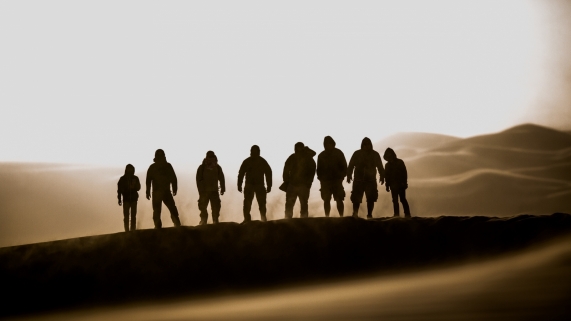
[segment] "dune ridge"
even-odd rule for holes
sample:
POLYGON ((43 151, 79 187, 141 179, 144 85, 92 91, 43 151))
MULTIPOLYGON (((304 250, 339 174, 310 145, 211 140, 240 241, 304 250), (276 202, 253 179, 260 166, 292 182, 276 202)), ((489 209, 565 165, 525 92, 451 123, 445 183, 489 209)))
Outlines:
POLYGON ((369 220, 350 218, 317 218, 271 221, 266 223, 256 222, 249 224, 226 223, 196 227, 168 228, 160 230, 145 230, 10 247, 0 249, 0 281, 6 294, 1 312, 2 316, 15 315, 64 308, 158 299, 183 295, 203 295, 272 287, 307 281, 322 282, 335 278, 363 273, 374 273, 414 270, 456 262, 470 262, 520 249, 524 249, 540 242, 571 233, 571 214, 559 214, 544 216, 525 215, 507 218, 480 217, 388 218, 369 220))

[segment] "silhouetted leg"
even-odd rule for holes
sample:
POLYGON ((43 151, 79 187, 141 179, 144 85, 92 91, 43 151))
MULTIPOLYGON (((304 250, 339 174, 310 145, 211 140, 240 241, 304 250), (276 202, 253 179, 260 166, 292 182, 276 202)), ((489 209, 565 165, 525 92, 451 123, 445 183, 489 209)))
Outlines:
POLYGON ((266 191, 265 186, 261 185, 261 186, 256 187, 256 192, 255 194, 259 209, 262 223, 267 221, 266 214, 266 201, 267 195, 266 191))
POLYGON ((326 200, 325 202, 324 200, 324 212, 326 217, 329 217, 331 208, 330 200, 326 200))
POLYGON ((298 194, 300 201, 300 217, 303 218, 307 218, 308 216, 308 202, 310 191, 309 187, 302 186, 298 186, 299 191, 298 194))
POLYGON ((136 230, 136 224, 137 206, 137 201, 133 201, 135 202, 131 202, 131 213, 130 230, 132 231, 136 230))
POLYGON ((169 210, 171 216, 171 220, 173 221, 174 226, 178 227, 181 226, 178 210, 175 204, 174 198, 170 192, 169 192, 167 193, 166 193, 164 198, 163 201, 169 210))
POLYGON ((125 232, 128 232, 129 230, 129 215, 130 203, 128 202, 123 202, 123 210, 124 222, 124 226, 125 232))
POLYGON ((328 181, 322 181, 320 191, 322 200, 324 201, 324 208, 325 216, 329 218, 331 208, 331 204, 330 203, 332 194, 331 187, 328 181))
POLYGON ((405 217, 411 217, 410 210, 408 202, 406 198, 406 189, 402 189, 399 193, 400 200, 403 206, 405 217))
POLYGON ((372 213, 374 208, 374 204, 378 199, 378 192, 377 185, 376 181, 367 181, 365 190, 367 202, 367 218, 370 219, 372 218, 372 213))
POLYGON ((337 182, 336 183, 334 187, 333 196, 333 197, 336 202, 336 206, 340 217, 343 217, 344 213, 344 203, 343 201, 345 197, 345 191, 343 187, 343 181, 341 180, 337 182))
POLYGON ((367 217, 368 219, 372 218, 372 214, 374 207, 375 202, 371 201, 367 201, 367 214, 368 212, 367 217))
POLYGON ((297 191, 295 187, 290 184, 287 189, 286 193, 285 214, 285 218, 290 220, 293 216, 293 209, 296 201, 297 195, 297 191))
POLYGON ((162 194, 158 192, 153 192, 152 195, 153 218, 154 224, 156 229, 158 229, 162 228, 161 216, 162 206, 162 194))
POLYGON ((198 206, 200 211, 200 216, 201 220, 199 224, 200 225, 204 225, 207 223, 208 213, 207 209, 209 201, 208 194, 208 192, 203 192, 199 194, 198 206))
POLYGON ((221 201, 217 190, 212 192, 210 192, 210 201, 212 210, 212 214, 213 222, 215 224, 219 222, 219 219, 221 207, 221 201))
POLYGON ((360 205, 360 203, 355 203, 354 201, 353 206, 353 211, 352 216, 354 217, 358 217, 358 213, 360 205))
POLYGON ((341 199, 341 201, 337 201, 336 203, 338 212, 340 217, 343 217, 344 213, 344 203, 341 199))
POLYGON ((251 208, 255 193, 254 187, 249 185, 246 185, 243 192, 244 194, 243 212, 244 218, 244 222, 248 222, 251 221, 251 208))
POLYGON ((393 206, 394 216, 397 217, 399 216, 399 206, 398 202, 399 192, 396 188, 391 187, 391 193, 393 206))
POLYGON ((364 182, 360 181, 354 181, 350 198, 353 204, 353 211, 352 216, 354 217, 358 217, 358 213, 360 205, 361 201, 362 203, 363 196, 365 192, 364 186, 364 182))

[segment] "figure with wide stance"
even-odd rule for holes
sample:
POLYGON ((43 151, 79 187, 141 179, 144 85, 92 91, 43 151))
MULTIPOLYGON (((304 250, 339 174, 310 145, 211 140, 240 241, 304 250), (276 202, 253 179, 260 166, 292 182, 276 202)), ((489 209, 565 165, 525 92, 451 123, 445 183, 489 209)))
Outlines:
POLYGON ((317 153, 307 147, 303 143, 299 142, 295 144, 295 153, 291 155, 286 161, 284 168, 283 175, 284 184, 282 185, 286 192, 285 218, 289 219, 293 217, 293 208, 297 198, 299 198, 301 210, 300 217, 304 218, 308 217, 308 202, 311 186, 314 179, 316 168, 316 164, 313 158, 317 153))
POLYGON ((387 162, 385 166, 386 182, 386 191, 391 193, 395 218, 399 216, 399 208, 398 199, 402 203, 405 217, 411 217, 409 206, 406 196, 406 189, 408 188, 406 167, 403 160, 398 158, 393 149, 387 148, 383 156, 383 157, 387 162))
POLYGON ((136 216, 137 212, 138 192, 141 187, 140 182, 138 177, 134 175, 135 169, 133 165, 130 164, 126 165, 124 176, 120 177, 117 185, 118 185, 117 193, 119 206, 123 205, 124 225, 125 232, 136 230, 136 216))
POLYGON ((324 206, 325 216, 329 218, 331 207, 330 201, 332 197, 336 202, 338 212, 340 217, 342 217, 344 213, 344 205, 345 191, 343 185, 343 181, 347 172, 347 163, 343 152, 335 147, 336 144, 332 137, 326 136, 324 139, 324 150, 318 155, 317 166, 317 177, 321 185, 320 191, 322 200, 324 201, 324 206))
POLYGON ((374 204, 378 198, 378 192, 376 178, 377 170, 379 174, 379 182, 384 185, 385 173, 379 153, 373 149, 372 143, 370 139, 366 137, 362 140, 361 149, 354 152, 349 162, 347 174, 347 182, 350 183, 353 178, 353 169, 354 171, 354 177, 351 195, 351 200, 353 204, 353 217, 358 217, 358 211, 364 195, 366 195, 367 203, 367 219, 372 218, 372 213, 374 208, 374 204))
POLYGON ((198 167, 196 175, 196 181, 199 194, 198 206, 200 211, 200 215, 201 219, 199 225, 203 225, 207 224, 208 214, 207 209, 209 202, 211 205, 213 223, 217 224, 219 220, 221 205, 221 201, 219 195, 224 195, 225 191, 225 179, 222 169, 218 164, 217 157, 213 151, 208 151, 201 165, 198 167), (219 182, 220 184, 220 191, 219 188, 219 182))
POLYGON ((261 219, 263 222, 267 221, 266 214, 266 193, 271 192, 272 182, 272 172, 271 168, 265 159, 260 156, 260 148, 256 145, 252 145, 250 152, 250 157, 244 160, 240 168, 238 178, 238 191, 242 193, 242 186, 245 175, 246 179, 244 190, 244 199, 243 208, 244 222, 252 221, 250 213, 253 200, 255 195, 258 203, 261 219), (267 189, 264 185, 264 175, 266 181, 267 189))
POLYGON ((177 227, 181 225, 177 208, 173 196, 176 196, 178 188, 176 175, 171 164, 167 162, 165 154, 162 149, 158 149, 155 153, 154 163, 149 168, 147 172, 146 183, 146 198, 150 200, 151 198, 151 185, 152 187, 152 197, 153 219, 156 230, 162 228, 161 216, 162 202, 166 205, 170 212, 173 223, 177 227), (171 184, 172 186, 172 194, 171 191, 171 184))

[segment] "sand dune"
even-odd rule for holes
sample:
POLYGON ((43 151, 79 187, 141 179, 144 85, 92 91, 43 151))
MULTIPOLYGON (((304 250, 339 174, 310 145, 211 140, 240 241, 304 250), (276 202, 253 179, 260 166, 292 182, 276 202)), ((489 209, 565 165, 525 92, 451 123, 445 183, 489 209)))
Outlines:
POLYGON ((456 137, 438 134, 426 133, 399 133, 390 136, 375 143, 373 148, 382 154, 387 147, 391 147, 398 152, 400 157, 411 157, 429 149, 435 148, 443 144, 458 140, 461 140, 456 137))
POLYGON ((117 320, 151 321, 162 320, 352 320, 417 320, 421 321, 460 320, 554 320, 568 320, 571 316, 571 310, 568 303, 571 287, 571 238, 561 238, 526 251, 512 254, 505 257, 471 264, 417 272, 377 276, 310 286, 296 287, 238 295, 230 295, 214 298, 183 298, 171 301, 149 302, 125 306, 88 309, 18 318, 14 320, 23 321, 80 320, 84 321, 117 320))
MULTIPOLYGON (((470 301, 484 284, 491 290, 501 291, 503 278, 498 275, 509 275, 514 269, 507 264, 518 262, 517 268, 530 265, 531 259, 497 264, 491 272, 483 274, 478 262, 485 258, 497 258, 515 251, 529 249, 535 245, 571 233, 571 214, 555 214, 547 216, 521 216, 502 219, 486 217, 450 217, 399 219, 314 218, 299 220, 279 220, 266 223, 256 222, 248 224, 225 223, 214 225, 137 231, 133 233, 120 233, 0 249, 0 279, 5 295, 0 316, 16 315, 62 308, 82 307, 181 297, 191 294, 190 303, 208 295, 214 295, 305 284, 325 284, 340 277, 356 276, 362 273, 389 276, 409 271, 421 272, 454 264, 467 264, 467 272, 456 276, 452 293, 471 293, 462 304, 471 313, 486 311, 486 305, 470 301)), ((376 314, 394 312, 390 304, 380 304, 375 310, 374 299, 394 303, 385 295, 398 293, 405 289, 423 289, 419 284, 431 284, 430 289, 448 284, 450 270, 444 269, 426 278, 405 277, 393 285, 369 279, 354 285, 333 288, 337 294, 318 291, 321 296, 311 300, 303 291, 293 291, 307 298, 306 306, 299 316, 311 317, 311 302, 332 304, 339 298, 350 304, 343 309, 347 319, 364 317, 358 303, 365 298, 370 311, 376 314), (387 293, 379 298, 367 297, 366 293, 387 293)), ((430 311, 431 303, 439 305, 439 312, 455 311, 456 301, 448 302, 449 297, 438 291, 426 297, 416 295, 402 305, 421 311, 430 311)), ((571 285, 568 281, 550 279, 543 289, 551 289, 549 295, 540 295, 534 299, 536 313, 546 313, 542 299, 555 298, 546 305, 559 307, 571 285), (562 291, 553 293, 557 285, 563 285, 562 291)), ((266 305, 267 301, 258 297, 249 304, 239 300, 242 308, 255 305, 279 319, 279 312, 266 305)), ((289 300, 278 304, 285 309, 300 307, 304 300, 289 300)), ((497 305, 496 313, 513 313, 513 305, 497 305)), ((529 281, 522 284, 507 283, 514 289, 538 285, 529 281)), ((234 313, 223 315, 214 312, 209 315, 233 319, 234 313)), ((522 296, 513 298, 513 303, 528 299, 522 296)), ((561 267, 565 268, 570 261, 564 258, 561 267)), ((546 257, 542 254, 533 256, 536 260, 546 257)), ((570 253, 567 245, 560 253, 570 253)), ((187 315, 174 319, 189 319, 187 315)), ((550 253, 548 262, 554 263, 550 253)))
MULTIPOLYGON (((500 133, 450 141, 405 159, 410 178, 408 194, 412 210, 417 215, 499 215, 526 213, 548 213, 552 211, 571 211, 571 170, 571 136, 566 133, 534 125, 521 125, 500 133)), ((390 206, 381 205, 381 212, 390 211, 390 206)))

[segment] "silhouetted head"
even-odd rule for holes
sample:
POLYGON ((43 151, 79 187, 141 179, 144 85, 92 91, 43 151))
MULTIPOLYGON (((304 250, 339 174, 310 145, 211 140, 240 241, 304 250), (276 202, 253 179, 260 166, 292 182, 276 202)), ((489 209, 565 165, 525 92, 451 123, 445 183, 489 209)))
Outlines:
POLYGON ((203 165, 204 165, 209 169, 214 169, 216 166, 218 161, 216 156, 214 152, 212 151, 208 151, 204 160, 203 161, 203 165))
POLYGON ((135 172, 135 169, 133 165, 129 164, 127 165, 126 166, 125 171, 125 175, 128 176, 133 176, 135 172))
POLYGON ((165 152, 161 149, 157 149, 155 153, 155 156, 154 161, 166 161, 166 159, 165 152))
POLYGON ((295 153, 297 154, 301 154, 303 152, 305 145, 301 142, 299 142, 295 144, 295 153))
POLYGON ((336 143, 331 136, 325 136, 323 144, 325 149, 331 149, 335 148, 336 144, 336 143))
POLYGON ((251 147, 250 154, 251 156, 255 157, 260 156, 260 149, 258 145, 254 145, 251 147))
POLYGON ((206 158, 209 159, 215 159, 217 162, 217 157, 213 151, 208 151, 206 154, 206 158))
POLYGON ((397 158, 396 154, 392 148, 387 148, 384 153, 383 158, 387 161, 392 161, 396 159, 398 159, 397 158))
POLYGON ((365 137, 362 141, 361 145, 361 149, 368 150, 372 150, 373 147, 372 144, 371 140, 367 137, 365 137))

